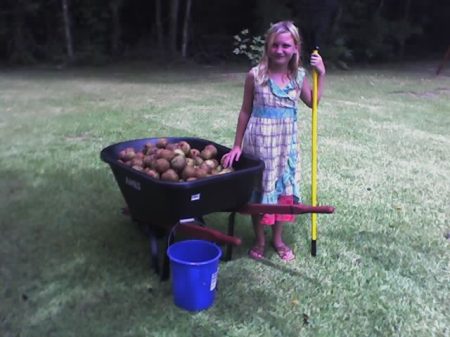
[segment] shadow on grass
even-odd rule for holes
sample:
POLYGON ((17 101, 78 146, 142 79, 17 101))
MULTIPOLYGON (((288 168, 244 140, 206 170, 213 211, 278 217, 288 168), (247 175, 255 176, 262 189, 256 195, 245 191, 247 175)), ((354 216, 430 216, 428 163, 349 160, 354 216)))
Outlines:
MULTIPOLYGON (((7 236, 16 240, 17 244, 2 245, 2 254, 9 257, 9 263, 3 266, 2 273, 8 275, 6 287, 1 291, 4 308, 14 308, 8 313, 1 308, 0 313, 8 333, 32 336, 73 336, 77 330, 79 336, 106 335, 122 335, 138 326, 152 327, 155 331, 168 331, 172 333, 178 329, 195 328, 197 336, 222 336, 228 332, 223 323, 247 325, 260 324, 254 319, 265 320, 269 325, 278 326, 279 318, 271 309, 276 310, 277 294, 263 282, 259 285, 259 275, 272 274, 270 270, 283 277, 300 279, 310 284, 318 281, 292 267, 267 260, 255 265, 254 261, 242 260, 236 265, 238 269, 221 275, 218 295, 221 299, 207 315, 194 316, 181 312, 172 303, 170 282, 160 282, 159 277, 149 268, 150 258, 147 239, 138 226, 133 223, 130 218, 121 214, 121 209, 125 204, 117 184, 106 165, 100 169, 67 169, 55 168, 40 176, 23 170, 0 172, 1 176, 12 181, 21 181, 14 192, 16 196, 8 201, 7 208, 13 209, 2 222, 8 221, 7 236), (255 317, 254 310, 265 308, 255 317), (199 318, 208 316, 205 322, 199 318)), ((246 220, 240 219, 242 228, 235 228, 248 243, 253 239, 252 231, 246 220)), ((210 215, 221 228, 226 225, 226 214, 210 215)), ((237 256, 247 254, 242 251, 229 263, 232 270, 237 256)), ((280 331, 286 328, 279 326, 280 331)))
MULTIPOLYGON (((149 269, 149 257, 147 241, 138 228, 127 218, 120 215, 120 208, 124 203, 106 168, 99 170, 78 170, 72 174, 65 170, 55 169, 40 177, 21 170, 13 171, 3 170, 0 175, 12 181, 20 181, 21 191, 16 191, 17 197, 9 200, 2 211, 6 216, 2 218, 2 261, 8 261, 0 268, 6 284, 1 290, 3 307, 0 311, 10 331, 22 331, 26 336, 31 331, 39 331, 45 335, 55 327, 56 322, 64 322, 75 329, 80 318, 88 312, 105 312, 109 323, 128 290, 128 286, 135 289, 130 296, 136 298, 160 297, 154 290, 160 287, 149 269), (8 313, 2 311, 7 308, 16 308, 8 313)), ((166 286, 161 286, 159 290, 167 294, 166 286)))
POLYGON ((301 277, 302 279, 312 283, 317 281, 317 280, 310 277, 303 272, 302 272, 297 269, 287 266, 289 265, 281 264, 284 262, 274 262, 268 259, 264 259, 260 261, 258 261, 268 267, 277 271, 281 273, 286 274, 293 277, 301 277))

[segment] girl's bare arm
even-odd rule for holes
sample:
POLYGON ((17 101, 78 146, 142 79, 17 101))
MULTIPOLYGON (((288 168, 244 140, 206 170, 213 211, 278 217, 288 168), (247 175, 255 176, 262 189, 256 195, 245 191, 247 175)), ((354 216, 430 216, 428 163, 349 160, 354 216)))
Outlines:
POLYGON ((246 77, 244 87, 243 101, 242 104, 238 119, 234 143, 232 150, 224 156, 224 166, 227 167, 231 166, 233 162, 239 160, 241 153, 241 148, 244 135, 247 125, 251 115, 253 103, 254 89, 254 78, 253 73, 249 72, 246 77))
MULTIPOLYGON (((325 77, 325 73, 326 73, 322 58, 317 54, 313 54, 311 57, 311 64, 318 74, 318 101, 320 101, 324 88, 325 77)), ((301 91, 300 98, 308 107, 312 107, 312 90, 310 85, 307 79, 305 77, 301 91)))

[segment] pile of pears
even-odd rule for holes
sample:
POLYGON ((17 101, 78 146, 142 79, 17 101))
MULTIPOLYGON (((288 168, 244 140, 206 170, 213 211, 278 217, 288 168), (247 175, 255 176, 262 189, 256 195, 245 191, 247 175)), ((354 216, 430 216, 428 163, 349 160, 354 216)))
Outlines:
POLYGON ((160 138, 155 142, 147 142, 142 149, 135 149, 131 147, 126 148, 119 153, 118 161, 138 171, 140 171, 155 179, 174 182, 187 182, 216 175, 226 174, 234 171, 233 167, 223 168, 223 157, 218 160, 218 149, 212 144, 208 144, 202 149, 193 148, 187 141, 182 141, 170 143, 167 138, 160 138))

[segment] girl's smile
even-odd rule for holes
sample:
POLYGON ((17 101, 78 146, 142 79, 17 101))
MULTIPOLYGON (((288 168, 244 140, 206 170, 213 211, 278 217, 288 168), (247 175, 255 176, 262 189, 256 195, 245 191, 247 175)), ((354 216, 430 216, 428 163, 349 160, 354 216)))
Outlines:
POLYGON ((276 35, 268 49, 268 55, 272 65, 284 66, 285 65, 287 66, 292 57, 297 51, 297 47, 290 33, 283 33, 276 35))

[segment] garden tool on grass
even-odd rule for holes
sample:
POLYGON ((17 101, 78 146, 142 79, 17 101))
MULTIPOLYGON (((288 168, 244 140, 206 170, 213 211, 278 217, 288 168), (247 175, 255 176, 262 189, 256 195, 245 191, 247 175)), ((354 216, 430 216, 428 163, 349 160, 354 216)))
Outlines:
MULTIPOLYGON (((335 18, 337 14, 339 6, 339 0, 307 0, 306 10, 309 24, 307 29, 308 35, 311 39, 310 41, 314 47, 312 54, 318 54, 320 42, 322 35, 326 33, 332 22, 335 18)), ((312 75, 313 86, 312 91, 312 119, 311 172, 311 206, 316 207, 318 203, 317 198, 317 172, 318 132, 318 74, 316 70, 313 70, 312 75)), ((316 257, 317 249, 317 215, 315 212, 311 214, 311 255, 316 257)))
MULTIPOLYGON (((316 70, 313 70, 312 75, 313 82, 312 113, 312 129, 311 162, 311 206, 317 206, 317 152, 318 148, 317 143, 318 133, 317 129, 318 129, 318 84, 318 74, 316 70)), ((317 213, 311 213, 311 255, 316 257, 317 249, 317 213)), ((313 52, 313 54, 318 54, 318 47, 316 47, 313 52)))

